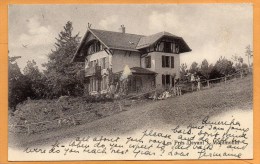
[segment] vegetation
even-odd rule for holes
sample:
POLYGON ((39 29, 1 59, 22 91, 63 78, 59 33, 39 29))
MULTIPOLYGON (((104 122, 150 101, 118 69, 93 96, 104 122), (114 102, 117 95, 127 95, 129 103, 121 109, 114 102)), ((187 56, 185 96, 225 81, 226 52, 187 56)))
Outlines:
MULTIPOLYGON (((189 80, 187 76, 189 74, 195 74, 199 76, 200 76, 201 79, 213 79, 222 77, 233 74, 241 70, 247 70, 248 69, 248 65, 244 63, 243 62, 243 58, 240 56, 234 55, 232 59, 233 60, 229 60, 224 57, 221 56, 215 64, 209 64, 207 60, 205 58, 200 65, 196 62, 193 62, 188 70, 187 63, 181 64, 180 71, 180 77, 181 81, 187 81, 189 80)), ((246 73, 245 71, 243 72, 246 73)))
POLYGON ((17 105, 27 99, 50 99, 59 97, 63 95, 78 96, 82 96, 84 88, 83 83, 83 77, 81 72, 84 67, 84 63, 72 63, 71 60, 73 56, 80 41, 80 38, 78 34, 74 35, 72 34, 73 30, 72 22, 68 21, 56 39, 55 48, 48 56, 48 62, 42 65, 47 69, 43 71, 45 72, 40 72, 36 62, 33 60, 28 62, 22 73, 16 62, 20 57, 9 57, 9 105, 10 109, 15 110, 17 105))
MULTIPOLYGON (((36 126, 37 125, 31 126, 31 131, 35 130, 35 135, 26 135, 27 129, 16 128, 15 130, 19 133, 19 129, 24 132, 17 135, 12 135, 15 137, 10 137, 9 143, 21 144, 18 146, 24 146, 33 145, 40 142, 45 143, 58 138, 64 139, 64 136, 72 137, 83 134, 92 135, 92 134, 99 135, 110 135, 131 133, 140 129, 153 129, 165 127, 171 128, 178 125, 186 125, 193 124, 207 116, 218 116, 222 114, 226 116, 229 114, 239 113, 243 111, 248 112, 252 112, 253 103, 252 80, 252 76, 246 76, 244 79, 230 80, 226 83, 209 89, 159 101, 154 101, 150 100, 146 101, 137 100, 133 101, 127 101, 131 104, 126 107, 123 103, 121 108, 127 112, 120 112, 119 105, 117 101, 105 103, 82 103, 86 101, 82 98, 77 97, 77 98, 70 97, 66 106, 74 110, 68 110, 64 113, 69 115, 81 112, 90 111, 90 113, 77 115, 75 119, 80 122, 80 126, 68 125, 57 128, 57 122, 36 126), (88 123, 97 119, 95 123, 88 123)), ((18 105, 21 110, 17 110, 17 115, 10 117, 9 121, 13 121, 17 123, 16 119, 19 119, 18 115, 27 118, 28 122, 37 122, 37 120, 46 120, 45 117, 49 120, 55 119, 56 114, 55 111, 51 111, 42 110, 46 107, 48 109, 57 109, 53 100, 30 100, 18 105), (33 111, 38 117, 34 117, 33 111), (48 114, 43 114, 44 112, 48 112, 48 114)), ((13 133, 9 133, 11 136, 13 133)))
POLYGON ((56 49, 51 52, 48 57, 49 61, 43 65, 47 70, 43 73, 46 75, 47 79, 46 83, 48 92, 48 98, 55 98, 60 96, 65 95, 79 96, 83 94, 83 87, 84 89, 83 83, 82 76, 77 76, 78 72, 84 68, 84 63, 76 63, 70 62, 80 42, 80 38, 77 34, 73 36, 72 33, 73 29, 72 22, 68 21, 65 26, 63 30, 59 33, 59 37, 55 39, 57 40, 55 44, 56 49))

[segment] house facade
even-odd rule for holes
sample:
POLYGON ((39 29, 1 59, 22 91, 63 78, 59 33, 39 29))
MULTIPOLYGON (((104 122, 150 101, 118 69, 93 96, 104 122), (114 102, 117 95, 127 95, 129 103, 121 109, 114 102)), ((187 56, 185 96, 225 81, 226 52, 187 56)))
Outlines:
POLYGON ((85 62, 85 89, 87 93, 105 93, 109 89, 111 85, 116 85, 117 82, 121 80, 120 77, 126 68, 126 67, 130 69, 130 73, 127 84, 130 92, 141 92, 145 89, 159 87, 173 87, 175 79, 180 77, 180 54, 191 51, 189 47, 183 39, 184 38, 179 37, 167 32, 160 32, 153 35, 146 36, 126 33, 124 26, 121 26, 122 31, 120 32, 107 31, 95 29, 88 29, 81 42, 72 60, 74 62, 85 62))

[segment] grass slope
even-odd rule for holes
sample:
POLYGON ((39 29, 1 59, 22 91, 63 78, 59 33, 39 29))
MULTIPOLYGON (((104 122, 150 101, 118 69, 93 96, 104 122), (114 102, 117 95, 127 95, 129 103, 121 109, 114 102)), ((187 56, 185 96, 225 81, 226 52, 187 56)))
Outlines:
POLYGON ((253 104, 253 91, 252 76, 249 76, 242 79, 232 80, 209 89, 187 94, 177 97, 170 98, 166 100, 156 101, 139 106, 127 111, 113 115, 82 125, 68 127, 42 134, 26 135, 17 135, 9 134, 9 140, 10 146, 17 146, 21 147, 38 144, 45 144, 49 142, 52 142, 56 139, 61 139, 73 137, 80 135, 119 135, 130 134, 139 129, 149 128, 156 129, 162 129, 166 127, 173 127, 176 125, 182 125, 195 124, 207 116, 212 116, 220 114, 224 112, 235 110, 246 110, 251 111, 253 104))

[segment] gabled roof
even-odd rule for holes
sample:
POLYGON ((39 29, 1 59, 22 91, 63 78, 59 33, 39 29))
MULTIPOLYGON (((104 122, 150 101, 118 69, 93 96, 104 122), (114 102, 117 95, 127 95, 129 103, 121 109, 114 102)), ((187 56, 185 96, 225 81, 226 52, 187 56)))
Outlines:
POLYGON ((171 38, 177 41, 178 43, 179 41, 180 49, 180 53, 187 52, 191 51, 190 47, 189 47, 183 39, 183 38, 164 31, 165 32, 161 32, 151 35, 142 37, 139 42, 136 48, 136 49, 140 49, 148 47, 152 45, 162 38, 165 37, 171 38))
POLYGON ((174 39, 179 43, 180 47, 179 51, 180 53, 187 52, 191 51, 191 50, 182 37, 179 37, 172 34, 168 32, 161 32, 151 35, 148 36, 133 34, 119 32, 109 31, 94 29, 88 29, 88 30, 84 36, 72 60, 73 61, 81 61, 83 57, 80 53, 85 44, 88 35, 91 34, 103 44, 108 49, 113 49, 130 51, 134 51, 139 52, 140 49, 148 47, 155 43, 160 39, 163 37, 166 37, 174 39))
POLYGON ((144 36, 142 35, 133 34, 118 32, 108 31, 93 29, 88 30, 107 46, 112 49, 117 49, 133 51, 138 51, 136 48, 137 44, 138 46, 139 40, 144 36))
POLYGON ((142 48, 147 47, 153 44, 158 40, 163 37, 166 36, 172 37, 176 39, 180 39, 180 37, 174 35, 168 32, 167 32, 163 31, 165 32, 160 32, 152 35, 146 36, 141 38, 136 48, 138 49, 142 48))

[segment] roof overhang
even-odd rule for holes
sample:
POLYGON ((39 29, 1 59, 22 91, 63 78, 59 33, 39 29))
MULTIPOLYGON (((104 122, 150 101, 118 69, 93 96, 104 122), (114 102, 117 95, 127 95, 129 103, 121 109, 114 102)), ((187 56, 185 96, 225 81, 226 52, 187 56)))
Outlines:
POLYGON ((192 49, 190 49, 190 48, 187 44, 182 37, 172 36, 164 35, 160 37, 153 42, 152 43, 140 45, 135 48, 139 50, 141 49, 149 47, 154 45, 160 40, 163 38, 167 37, 168 38, 175 40, 179 43, 180 49, 180 53, 183 53, 192 51, 192 49))
POLYGON ((84 62, 84 59, 85 57, 81 52, 84 46, 85 45, 87 44, 85 43, 88 35, 91 34, 99 41, 106 47, 104 48, 111 49, 101 40, 92 32, 90 28, 88 28, 88 29, 80 43, 80 44, 77 49, 71 61, 72 62, 84 62))

